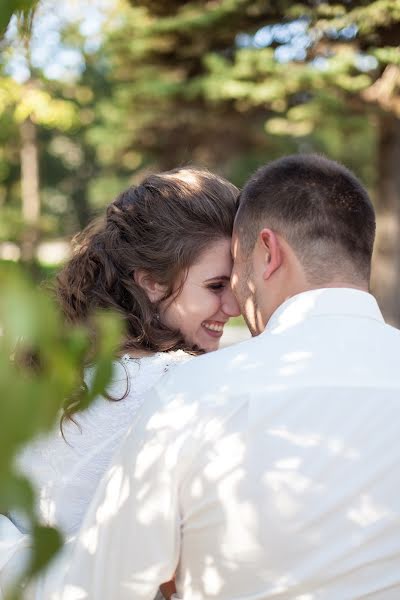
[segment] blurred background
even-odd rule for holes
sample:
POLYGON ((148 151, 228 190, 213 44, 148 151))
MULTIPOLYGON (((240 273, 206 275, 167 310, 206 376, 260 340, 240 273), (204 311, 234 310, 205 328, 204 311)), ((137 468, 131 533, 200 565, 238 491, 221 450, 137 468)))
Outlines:
POLYGON ((207 1, 129 0, 2 0, 0 11, 0 260, 23 262, 38 280, 51 276, 68 254, 71 237, 121 191, 150 172, 182 165, 200 164, 225 176, 240 186, 259 165, 286 153, 322 152, 353 169, 370 191, 378 214, 378 231, 373 276, 373 289, 389 322, 400 326, 400 0, 334 1, 313 0, 298 2, 258 0, 213 0, 207 1))

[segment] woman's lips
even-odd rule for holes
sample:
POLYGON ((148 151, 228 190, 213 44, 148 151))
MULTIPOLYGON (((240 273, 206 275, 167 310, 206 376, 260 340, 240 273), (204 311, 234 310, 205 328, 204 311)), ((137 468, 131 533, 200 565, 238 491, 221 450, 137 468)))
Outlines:
POLYGON ((223 334, 224 323, 215 321, 206 321, 202 323, 202 326, 209 335, 214 338, 220 338, 223 334))

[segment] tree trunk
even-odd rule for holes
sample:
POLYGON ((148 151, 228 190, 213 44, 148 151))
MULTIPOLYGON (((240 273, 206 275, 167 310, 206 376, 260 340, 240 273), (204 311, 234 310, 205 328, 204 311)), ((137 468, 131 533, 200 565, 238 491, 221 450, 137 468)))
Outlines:
POLYGON ((39 163, 36 130, 35 125, 29 117, 20 124, 20 135, 21 147, 20 151, 21 165, 21 184, 22 216, 24 227, 21 246, 21 255, 22 261, 29 264, 33 264, 35 260, 35 253, 38 240, 40 211, 39 163))
POLYGON ((90 220, 91 216, 88 198, 88 194, 87 185, 84 187, 83 182, 79 182, 73 194, 71 194, 71 199, 74 209, 79 227, 80 230, 84 229, 88 224, 90 220))
POLYGON ((81 230, 87 226, 92 217, 88 195, 88 189, 89 183, 93 178, 94 174, 94 170, 91 164, 91 158, 85 155, 83 163, 78 169, 73 178, 72 183, 70 196, 78 224, 81 230))
POLYGON ((383 113, 380 117, 378 147, 378 164, 377 201, 378 223, 374 262, 372 288, 377 297, 387 321, 400 327, 400 119, 389 113, 383 113))

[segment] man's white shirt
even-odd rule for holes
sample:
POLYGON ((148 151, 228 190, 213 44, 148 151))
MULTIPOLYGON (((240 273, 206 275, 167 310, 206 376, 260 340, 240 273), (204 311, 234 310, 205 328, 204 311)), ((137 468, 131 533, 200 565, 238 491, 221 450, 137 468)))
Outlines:
POLYGON ((354 289, 323 289, 306 292, 287 300, 273 315, 263 335, 180 366, 150 394, 96 494, 76 544, 74 555, 60 594, 63 600, 153 600, 159 585, 176 574, 178 598, 186 600, 216 599, 221 600, 341 600, 361 598, 389 600, 400 598, 400 332, 385 323, 373 296, 354 289))

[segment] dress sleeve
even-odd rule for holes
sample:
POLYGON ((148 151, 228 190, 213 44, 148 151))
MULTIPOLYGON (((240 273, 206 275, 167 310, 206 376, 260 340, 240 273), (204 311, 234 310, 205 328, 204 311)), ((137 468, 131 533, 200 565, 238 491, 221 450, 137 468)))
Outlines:
POLYGON ((176 425, 176 413, 160 406, 157 394, 154 390, 145 402, 145 407, 131 429, 101 483, 92 503, 76 541, 73 555, 64 580, 62 600, 109 600, 114 597, 123 600, 154 600, 160 584, 172 578, 176 569, 180 550, 180 515, 178 493, 182 461, 179 457, 188 435, 176 425))

